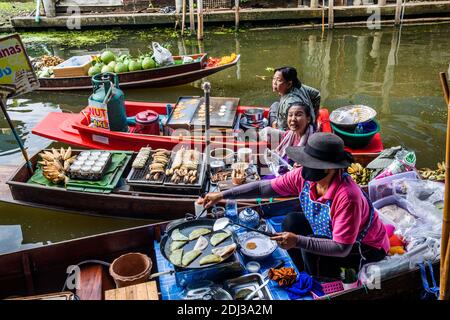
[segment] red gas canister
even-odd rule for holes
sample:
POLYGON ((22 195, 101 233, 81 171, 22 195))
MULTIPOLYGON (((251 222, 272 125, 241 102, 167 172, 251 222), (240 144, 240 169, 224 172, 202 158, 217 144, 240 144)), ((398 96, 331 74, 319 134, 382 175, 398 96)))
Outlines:
POLYGON ((160 134, 159 125, 159 114, 150 110, 146 110, 148 111, 144 111, 137 114, 135 120, 136 124, 136 128, 135 133, 144 134, 154 135, 158 135, 160 134))

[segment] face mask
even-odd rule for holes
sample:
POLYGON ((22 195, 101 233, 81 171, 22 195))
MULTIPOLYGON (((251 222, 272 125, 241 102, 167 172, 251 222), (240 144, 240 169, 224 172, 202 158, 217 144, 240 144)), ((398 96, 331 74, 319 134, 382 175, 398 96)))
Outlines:
POLYGON ((327 173, 325 169, 316 169, 310 168, 303 166, 302 171, 302 176, 304 180, 316 182, 321 180, 327 176, 327 173))

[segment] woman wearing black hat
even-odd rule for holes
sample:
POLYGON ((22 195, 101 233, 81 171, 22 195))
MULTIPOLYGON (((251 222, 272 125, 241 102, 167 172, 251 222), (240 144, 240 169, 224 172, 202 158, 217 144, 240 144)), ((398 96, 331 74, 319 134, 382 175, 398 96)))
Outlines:
POLYGON ((219 193, 210 193, 198 201, 208 208, 222 199, 287 196, 298 195, 302 211, 287 215, 283 224, 284 231, 272 238, 283 248, 289 250, 295 261, 301 258, 305 271, 314 276, 339 277, 341 267, 359 270, 364 263, 379 261, 384 258, 389 249, 389 242, 385 228, 368 198, 345 171, 351 162, 351 155, 345 151, 342 139, 332 133, 315 133, 309 139, 305 147, 289 147, 286 151, 289 158, 303 166, 271 181, 261 181, 241 186, 219 193))

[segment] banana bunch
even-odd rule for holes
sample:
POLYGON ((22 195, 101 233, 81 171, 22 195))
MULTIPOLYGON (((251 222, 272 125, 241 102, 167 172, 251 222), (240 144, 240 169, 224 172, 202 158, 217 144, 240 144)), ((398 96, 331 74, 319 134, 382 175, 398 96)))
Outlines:
POLYGON ((423 168, 418 170, 419 173, 423 179, 426 179, 434 181, 445 181, 445 176, 446 170, 444 161, 437 163, 437 169, 423 168))
POLYGON ((67 150, 61 147, 60 151, 52 147, 52 152, 48 151, 44 151, 39 154, 42 160, 37 162, 42 166, 43 174, 45 178, 55 184, 58 184, 64 182, 66 185, 69 179, 66 174, 69 169, 70 165, 74 162, 77 156, 72 156, 72 151, 70 146, 67 150))
POLYGON ((361 164, 357 163, 352 163, 350 167, 348 167, 347 171, 356 183, 360 185, 367 185, 370 180, 371 172, 371 170, 363 167, 361 164))
POLYGON ((156 149, 154 153, 152 155, 152 162, 149 167, 150 173, 147 174, 146 179, 149 180, 154 180, 156 181, 160 179, 164 174, 167 165, 168 165, 171 153, 171 152, 165 149, 156 149))

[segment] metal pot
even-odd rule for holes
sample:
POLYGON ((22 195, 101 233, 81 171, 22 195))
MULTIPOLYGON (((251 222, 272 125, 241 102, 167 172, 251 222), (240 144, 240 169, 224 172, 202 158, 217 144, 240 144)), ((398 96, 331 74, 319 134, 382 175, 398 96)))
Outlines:
POLYGON ((263 121, 264 117, 264 109, 258 108, 251 108, 253 109, 249 109, 244 112, 244 116, 246 117, 248 123, 253 124, 263 121))

